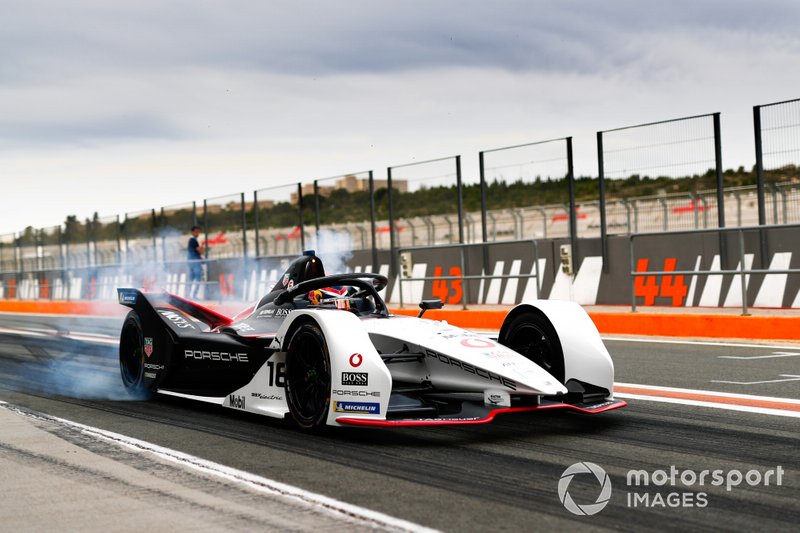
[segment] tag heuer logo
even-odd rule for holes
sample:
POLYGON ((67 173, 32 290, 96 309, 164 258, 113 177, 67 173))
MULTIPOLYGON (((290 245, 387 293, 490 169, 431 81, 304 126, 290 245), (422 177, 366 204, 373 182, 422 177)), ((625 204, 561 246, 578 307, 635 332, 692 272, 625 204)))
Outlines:
POLYGON ((144 352, 148 358, 151 356, 153 352, 153 339, 145 336, 144 341, 144 352))
POLYGON ((341 381, 343 386, 368 386, 368 373, 354 372, 342 372, 341 377, 341 381))

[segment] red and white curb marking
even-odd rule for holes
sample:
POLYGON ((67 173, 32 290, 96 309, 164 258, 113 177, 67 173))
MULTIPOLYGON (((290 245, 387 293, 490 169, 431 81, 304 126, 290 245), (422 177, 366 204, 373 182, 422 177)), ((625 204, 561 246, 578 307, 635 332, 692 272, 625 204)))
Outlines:
POLYGON ((792 399, 709 391, 624 383, 614 383, 614 396, 625 399, 632 399, 706 407, 753 413, 800 418, 800 400, 792 399))

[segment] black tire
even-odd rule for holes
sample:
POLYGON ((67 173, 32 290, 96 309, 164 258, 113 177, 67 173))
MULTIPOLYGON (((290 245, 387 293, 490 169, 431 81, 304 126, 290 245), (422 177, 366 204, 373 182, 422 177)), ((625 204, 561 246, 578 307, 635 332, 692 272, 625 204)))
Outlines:
POLYGON ((499 338, 499 342, 524 356, 541 367, 563 384, 565 377, 565 369, 563 351, 557 334, 551 323, 541 314, 531 311, 526 311, 515 316, 508 322, 503 324, 499 338))
POLYGON ((316 430, 325 426, 329 412, 331 393, 331 381, 330 358, 324 335, 315 323, 304 323, 292 335, 287 352, 285 385, 288 408, 296 423, 304 430, 316 430))
POLYGON ((143 332, 140 320, 136 312, 130 311, 126 317, 121 331, 119 348, 120 370, 123 384, 130 393, 140 393, 144 391, 144 365, 145 361, 143 332))

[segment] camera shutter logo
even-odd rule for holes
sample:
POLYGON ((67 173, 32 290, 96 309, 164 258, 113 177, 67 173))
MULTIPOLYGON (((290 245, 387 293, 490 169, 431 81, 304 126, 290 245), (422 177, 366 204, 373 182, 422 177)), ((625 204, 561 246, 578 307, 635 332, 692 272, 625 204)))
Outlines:
POLYGON ((576 515, 593 515, 599 513, 608 503, 611 497, 612 489, 610 479, 604 469, 596 464, 589 462, 582 462, 571 465, 563 472, 558 485, 558 494, 561 502, 567 510, 576 515), (577 505, 574 501, 568 491, 568 489, 574 475, 589 473, 594 475, 601 487, 601 490, 594 504, 577 505))

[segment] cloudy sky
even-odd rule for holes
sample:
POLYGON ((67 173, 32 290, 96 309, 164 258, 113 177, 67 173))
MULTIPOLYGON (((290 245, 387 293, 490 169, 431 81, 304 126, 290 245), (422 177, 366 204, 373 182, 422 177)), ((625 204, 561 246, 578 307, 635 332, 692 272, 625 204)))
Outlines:
POLYGON ((724 166, 753 165, 752 106, 800 97, 800 4, 796 0, 726 1, 559 0, 549 1, 368 1, 120 0, 0 0, 0 181, 0 233, 61 223, 67 215, 111 215, 369 169, 382 178, 388 166, 461 153, 467 180, 476 178, 478 150, 573 135, 577 174, 596 175, 595 131, 639 123, 721 111, 724 166))

